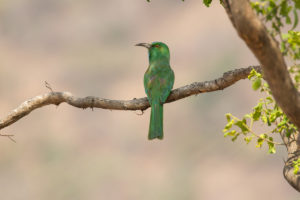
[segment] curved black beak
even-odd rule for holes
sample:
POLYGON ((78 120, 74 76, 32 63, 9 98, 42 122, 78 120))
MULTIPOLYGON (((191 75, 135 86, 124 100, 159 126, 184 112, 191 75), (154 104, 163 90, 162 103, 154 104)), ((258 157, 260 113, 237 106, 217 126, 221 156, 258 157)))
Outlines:
POLYGON ((148 49, 151 47, 151 44, 145 43, 139 43, 134 46, 140 46, 144 47, 148 49))

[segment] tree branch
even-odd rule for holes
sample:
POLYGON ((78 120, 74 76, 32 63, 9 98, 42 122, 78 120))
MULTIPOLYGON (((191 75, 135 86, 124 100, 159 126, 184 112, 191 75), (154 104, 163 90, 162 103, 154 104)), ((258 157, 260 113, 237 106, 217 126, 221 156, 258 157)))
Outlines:
MULTIPOLYGON (((223 0, 223 4, 228 15, 228 16, 239 35, 244 41, 259 61, 262 67, 264 78, 268 83, 275 99, 278 104, 294 125, 295 124, 300 131, 300 94, 296 89, 288 72, 286 64, 277 42, 268 32, 266 28, 256 15, 251 7, 249 0, 223 0)), ((283 133, 281 136, 287 148, 288 154, 288 160, 285 164, 284 171, 284 175, 286 179, 296 190, 300 191, 300 175, 294 175, 293 170, 292 161, 297 160, 300 156, 300 137, 299 133, 295 133, 292 140, 283 133)))
MULTIPOLYGON (((52 92, 37 96, 22 103, 19 107, 15 109, 7 116, 0 121, 0 130, 14 123, 36 109, 51 104, 58 105, 64 102, 72 106, 85 109, 86 108, 98 108, 114 110, 146 110, 150 106, 146 97, 137 99, 135 98, 132 100, 112 100, 96 97, 90 96, 82 98, 74 97, 71 93, 67 92, 55 92, 51 91, 52 92)), ((247 77, 253 68, 254 69, 259 72, 261 72, 261 66, 252 66, 245 68, 237 69, 224 73, 222 77, 214 80, 202 82, 196 82, 173 90, 165 103, 169 103, 196 94, 221 90, 229 86, 242 79, 248 78, 247 77)))

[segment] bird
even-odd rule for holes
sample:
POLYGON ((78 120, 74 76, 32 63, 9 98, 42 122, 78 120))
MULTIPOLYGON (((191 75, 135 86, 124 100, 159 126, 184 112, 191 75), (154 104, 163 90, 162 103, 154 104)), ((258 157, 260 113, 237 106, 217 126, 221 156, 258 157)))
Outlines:
POLYGON ((165 43, 161 42, 154 42, 150 43, 139 43, 135 46, 141 46, 147 48, 148 50, 149 65, 144 75, 144 87, 147 98, 151 107, 150 124, 149 126, 148 139, 151 140, 156 138, 162 140, 164 135, 163 132, 163 105, 166 101, 172 90, 175 78, 174 73, 170 66, 170 52, 168 47, 165 43))

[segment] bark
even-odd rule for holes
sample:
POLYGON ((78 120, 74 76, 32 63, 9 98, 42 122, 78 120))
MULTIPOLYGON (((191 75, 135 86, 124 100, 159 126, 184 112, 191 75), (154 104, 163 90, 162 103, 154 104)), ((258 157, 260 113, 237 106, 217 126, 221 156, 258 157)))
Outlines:
MULTIPOLYGON (((58 105, 64 102, 72 106, 83 109, 88 108, 98 108, 114 110, 139 110, 144 111, 150 106, 146 97, 137 99, 135 98, 132 100, 112 100, 96 97, 90 96, 82 98, 74 97, 71 93, 67 92, 54 92, 46 82, 46 87, 52 91, 43 95, 37 96, 24 102, 18 107, 12 111, 9 115, 0 120, 0 130, 14 123, 36 109, 51 104, 58 105)), ((253 68, 254 69, 259 72, 261 72, 260 66, 252 66, 245 68, 237 69, 224 73, 223 76, 214 80, 202 82, 197 82, 172 90, 172 91, 166 102, 167 103, 173 102, 180 99, 196 94, 221 90, 229 86, 242 79, 248 78, 247 77, 253 68)))
MULTIPOLYGON (((223 4, 228 15, 235 29, 259 61, 262 67, 264 78, 268 83, 276 101, 291 121, 293 123, 300 129, 300 94, 295 88, 286 66, 284 59, 277 42, 268 32, 264 25, 255 14, 248 0, 223 0, 223 4)), ((284 168, 284 176, 289 183, 297 190, 300 191, 300 175, 294 175, 292 161, 300 158, 300 140, 299 133, 295 133, 292 138, 288 138, 283 134, 281 136, 286 145, 288 153, 288 158, 284 168)))

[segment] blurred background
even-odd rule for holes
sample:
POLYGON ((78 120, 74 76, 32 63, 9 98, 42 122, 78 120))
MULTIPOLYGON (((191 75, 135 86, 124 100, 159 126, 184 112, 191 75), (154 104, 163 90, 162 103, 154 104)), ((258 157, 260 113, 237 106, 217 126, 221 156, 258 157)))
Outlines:
MULTIPOLYGON (((230 112, 239 117, 250 111, 260 97, 258 92, 252 91, 250 81, 244 80, 222 91, 201 94, 165 105, 164 118, 164 140, 147 141, 150 109, 140 116, 140 112, 126 111, 114 111, 99 109, 78 109, 65 104, 58 106, 50 105, 37 110, 9 127, 1 130, 1 134, 14 134, 17 144, 4 137, 0 139, 0 191, 2 200, 49 199, 96 200, 100 199, 113 200, 123 199, 138 200, 224 199, 263 200, 299 199, 298 193, 288 185, 281 173, 286 155, 284 147, 279 147, 276 155, 268 155, 266 148, 257 149, 254 142, 247 145, 241 138, 234 143, 228 138, 224 138, 222 130, 226 122, 224 114, 230 112)), ((216 0, 210 8, 205 8, 201 1, 154 1, 148 4, 145 0, 119 1, 90 0, 82 1, 60 0, 0 0, 0 89, 1 93, 0 108, 0 118, 4 117, 25 100, 50 91, 43 85, 46 80, 55 91, 68 91, 79 97, 92 95, 112 99, 130 99, 144 97, 143 76, 148 64, 147 50, 133 45, 140 42, 162 41, 169 45, 171 52, 171 65, 175 73, 175 88, 197 81, 205 81, 220 77, 225 71, 257 64, 256 60, 244 43, 239 39, 223 9, 216 0)), ((258 127, 258 132, 263 128, 258 127)))

